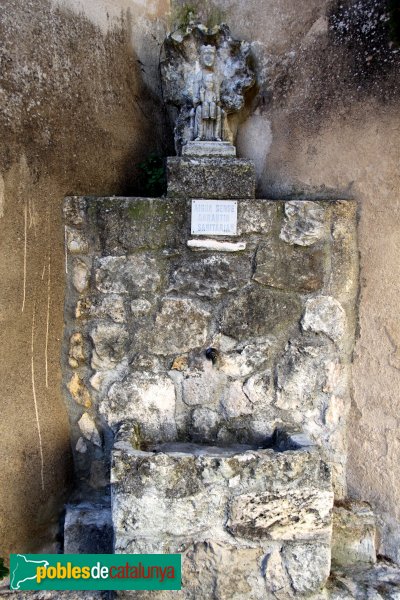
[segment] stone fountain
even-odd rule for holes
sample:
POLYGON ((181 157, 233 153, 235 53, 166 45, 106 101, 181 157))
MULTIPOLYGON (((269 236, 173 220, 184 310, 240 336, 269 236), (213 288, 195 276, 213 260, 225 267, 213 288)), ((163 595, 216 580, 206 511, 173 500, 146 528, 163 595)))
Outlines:
MULTIPOLYGON (((183 587, 174 597, 194 600, 311 597, 323 588, 330 572, 333 499, 345 497, 346 420, 350 399, 350 368, 355 328, 355 301, 357 290, 356 206, 352 201, 274 200, 255 199, 255 171, 251 160, 235 158, 235 119, 254 80, 248 44, 233 40, 226 25, 210 31, 197 25, 167 38, 162 63, 164 94, 174 119, 177 156, 167 159, 168 191, 166 198, 119 198, 69 197, 64 204, 68 277, 65 338, 65 384, 70 410, 79 499, 83 504, 71 505, 67 513, 66 548, 73 552, 82 522, 101 512, 104 536, 113 531, 115 552, 178 552, 183 554, 183 587)), ((136 592, 134 597, 150 597, 148 592, 136 592)))

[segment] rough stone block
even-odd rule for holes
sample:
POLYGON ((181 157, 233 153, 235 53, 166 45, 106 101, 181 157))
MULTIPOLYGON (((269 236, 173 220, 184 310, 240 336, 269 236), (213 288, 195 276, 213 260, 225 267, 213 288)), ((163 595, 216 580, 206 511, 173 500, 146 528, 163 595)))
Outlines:
POLYGON ((328 234, 327 229, 327 223, 324 206, 319 203, 308 201, 290 201, 285 203, 284 209, 285 215, 279 238, 291 245, 308 246, 312 245, 322 239, 328 234))
POLYGON ((152 305, 150 301, 145 299, 134 299, 130 304, 131 313, 135 318, 142 317, 148 314, 152 309, 152 305))
POLYGON ((140 430, 140 436, 143 440, 154 441, 161 439, 171 440, 176 436, 175 413, 175 389, 173 383, 169 377, 151 373, 133 372, 121 381, 115 382, 110 388, 107 396, 100 405, 99 410, 109 426, 115 430, 125 421, 132 423, 140 430))
POLYGON ((324 249, 319 243, 310 247, 286 244, 276 237, 272 237, 259 244, 256 256, 256 269, 253 279, 261 284, 279 289, 301 292, 314 292, 322 288, 324 280, 325 258, 324 249))
POLYGON ((90 271, 86 263, 79 259, 75 259, 73 263, 73 270, 72 279, 73 285, 76 291, 80 293, 84 292, 87 288, 89 281, 90 271))
POLYGON ((114 368, 117 363, 122 361, 126 355, 129 335, 124 326, 117 324, 105 322, 101 322, 91 330, 90 334, 94 347, 92 355, 91 365, 93 369, 102 370, 114 368))
POLYGON ((68 225, 75 227, 82 227, 86 222, 86 198, 77 196, 65 197, 63 210, 65 223, 68 225))
POLYGON ((211 314, 208 311, 202 308, 193 301, 185 298, 165 298, 162 302, 161 308, 156 317, 153 334, 152 347, 154 353, 169 355, 178 353, 188 351, 194 348, 203 346, 206 341, 211 314))
POLYGON ((210 600, 212 591, 219 600, 243 600, 247 598, 263 599, 266 593, 264 578, 262 572, 263 550, 259 548, 245 547, 239 548, 228 543, 220 543, 211 539, 203 542, 194 544, 187 549, 183 555, 182 583, 188 597, 192 597, 198 600, 210 600))
POLYGON ((69 358, 68 360, 69 364, 72 368, 76 368, 85 363, 87 356, 87 352, 85 346, 83 335, 79 332, 76 332, 71 335, 69 349, 68 354, 69 358))
POLYGON ((110 319, 115 323, 122 323, 126 321, 126 316, 123 297, 116 294, 109 294, 102 296, 91 296, 85 297, 78 301, 76 309, 76 318, 89 319, 110 319))
POLYGON ((225 351, 219 365, 220 370, 231 377, 247 377, 255 371, 259 371, 266 366, 272 355, 276 340, 273 336, 255 337, 251 342, 236 343, 230 352, 225 351))
POLYGON ((315 341, 311 342, 291 340, 277 366, 276 372, 277 380, 277 406, 288 411, 301 411, 305 412, 315 407, 321 409, 323 404, 326 400, 330 391, 327 385, 331 368, 335 362, 336 354, 333 344, 328 339, 326 344, 315 341))
POLYGON ((211 409, 218 410, 220 406, 220 402, 223 396, 225 388, 229 385, 228 377, 217 369, 214 369, 210 361, 204 360, 201 368, 193 369, 186 373, 182 383, 183 402, 188 406, 196 406, 201 405, 211 409))
POLYGON ((102 442, 100 434, 96 425, 94 421, 90 415, 86 411, 78 421, 78 425, 81 432, 84 437, 98 447, 102 447, 102 442))
POLYGON ((64 553, 81 554, 86 553, 93 554, 112 553, 113 541, 113 529, 110 508, 89 504, 71 505, 67 506, 64 528, 64 553))
POLYGON ((186 229, 187 215, 186 201, 162 198, 101 198, 96 204, 98 219, 96 224, 99 228, 102 241, 102 255, 116 255, 129 254, 144 249, 176 248, 181 242, 181 233, 186 229))
POLYGON ((65 230, 66 243, 68 251, 72 254, 86 254, 89 249, 89 242, 84 232, 74 228, 66 227, 65 230))
POLYGON ((357 293, 358 279, 358 266, 359 258, 357 240, 357 202, 345 200, 347 201, 337 201, 329 205, 332 215, 331 235, 332 257, 329 286, 329 293, 340 301, 350 312, 354 312, 354 297, 357 293))
POLYGON ((155 258, 146 253, 129 256, 108 256, 97 260, 95 265, 96 269, 95 274, 96 286, 97 290, 103 293, 128 294, 132 297, 136 297, 143 293, 149 292, 153 293, 158 289, 161 279, 160 269, 155 258))
POLYGON ((260 199, 252 200, 244 200, 238 203, 238 213, 237 234, 240 236, 251 233, 256 233, 264 235, 277 229, 280 222, 281 202, 277 201, 271 201, 260 199))
POLYGON ((311 540, 322 537, 329 541, 331 529, 331 514, 333 494, 330 490, 309 489, 305 488, 297 489, 290 489, 286 488, 280 491, 246 494, 236 497, 231 504, 227 525, 230 531, 235 535, 249 539, 265 538, 276 540, 311 540))
POLYGON ((173 291, 212 299, 220 297, 227 293, 235 293, 249 281, 251 276, 251 261, 249 256, 232 256, 208 254, 206 257, 195 257, 194 260, 177 262, 172 265, 169 278, 169 286, 168 291, 173 291))
POLYGON ((333 518, 332 560, 336 566, 345 567, 350 567, 362 563, 370 563, 372 564, 376 562, 376 533, 375 518, 370 506, 366 503, 357 501, 347 501, 334 507, 333 518))
POLYGON ((326 335, 333 341, 338 341, 342 339, 346 329, 346 317, 345 312, 339 302, 330 296, 319 296, 307 300, 304 313, 301 324, 304 331, 312 331, 316 333, 322 333, 326 335))
POLYGON ((252 421, 259 421, 263 423, 261 431, 268 432, 274 427, 274 410, 273 403, 275 400, 275 392, 273 384, 273 375, 269 369, 248 378, 243 387, 244 392, 252 404, 252 421))
POLYGON ((300 299, 295 295, 267 289, 257 285, 245 288, 226 305, 222 315, 221 330, 227 335, 237 339, 245 339, 272 334, 277 334, 291 328, 301 317, 301 306, 300 299))
POLYGON ((115 551, 120 553, 151 552, 183 552, 183 598, 210 598, 217 585, 220 598, 269 598, 277 581, 266 568, 267 557, 276 550, 282 563, 281 571, 286 578, 288 593, 284 598, 290 598, 301 592, 312 593, 322 587, 329 573, 330 562, 331 512, 333 501, 329 471, 314 447, 276 452, 272 449, 243 446, 218 447, 181 443, 161 444, 149 447, 147 451, 135 450, 129 442, 129 436, 124 432, 114 445, 112 471, 112 509, 115 532, 115 551), (270 515, 270 525, 255 535, 257 519, 267 521, 270 515), (241 531, 235 526, 236 518, 247 525, 241 531))
POLYGON ((234 199, 247 199, 255 197, 255 169, 252 161, 243 159, 225 158, 190 158, 168 157, 167 162, 168 197, 172 197, 221 199, 225 198, 234 199))
POLYGON ((293 543, 280 547, 273 548, 264 559, 264 572, 268 591, 272 592, 271 598, 278 600, 288 600, 292 598, 311 598, 315 600, 328 600, 327 596, 322 592, 321 587, 329 576, 330 558, 330 548, 328 544, 316 542, 309 543, 293 543))
POLYGON ((308 543, 300 544, 288 544, 283 548, 282 553, 283 563, 291 583, 291 585, 295 592, 295 596, 303 597, 320 589, 323 583, 327 581, 330 573, 331 549, 329 543, 318 543, 318 540, 313 540, 308 543))
POLYGON ((75 372, 68 384, 68 389, 70 393, 76 402, 86 408, 90 408, 92 405, 90 394, 82 379, 75 372))
POLYGON ((400 597, 400 570, 397 564, 389 560, 382 559, 374 565, 361 564, 357 566, 352 566, 348 568, 333 568, 332 572, 327 585, 327 599, 332 600, 398 600, 400 597))

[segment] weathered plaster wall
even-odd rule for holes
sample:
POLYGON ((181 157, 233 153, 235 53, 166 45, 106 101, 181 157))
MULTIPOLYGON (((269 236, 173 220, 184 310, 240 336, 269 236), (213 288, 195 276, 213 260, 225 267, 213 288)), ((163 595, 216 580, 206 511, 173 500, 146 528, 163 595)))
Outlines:
POLYGON ((10 551, 33 550, 55 539, 58 510, 64 499, 70 470, 70 444, 67 414, 61 396, 60 363, 64 293, 64 246, 61 218, 62 200, 66 193, 128 193, 135 189, 135 165, 153 149, 162 149, 163 114, 158 95, 158 62, 159 44, 165 36, 167 3, 161 0, 149 3, 128 1, 78 3, 68 0, 64 2, 2 0, 0 8, 0 275, 1 279, 0 326, 1 351, 0 370, 1 389, 0 450, 2 458, 0 472, 0 556, 6 557, 10 551), (55 526, 49 534, 49 523, 55 526))
POLYGON ((211 22, 222 15, 228 21, 235 36, 252 41, 259 75, 259 91, 253 102, 254 114, 239 128, 239 149, 243 156, 254 158, 259 175, 259 192, 263 197, 301 195, 310 197, 351 196, 359 202, 360 224, 361 286, 358 342, 355 353, 353 406, 349 434, 349 494, 371 501, 376 511, 385 518, 385 539, 380 551, 398 559, 400 489, 398 483, 400 477, 399 394, 400 378, 398 352, 400 331, 397 317, 399 269, 399 224, 400 93, 399 76, 400 50, 388 39, 387 4, 383 1, 332 2, 325 0, 311 0, 300 3, 294 0, 262 1, 219 0, 214 2, 190 2, 194 9, 211 22))

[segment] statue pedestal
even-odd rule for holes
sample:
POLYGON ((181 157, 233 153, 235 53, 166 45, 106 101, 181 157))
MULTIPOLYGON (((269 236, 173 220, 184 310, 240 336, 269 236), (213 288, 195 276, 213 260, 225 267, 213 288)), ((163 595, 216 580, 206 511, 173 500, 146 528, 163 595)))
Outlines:
MULTIPOLYGON (((181 157, 167 157, 167 197, 222 199, 250 199, 255 198, 255 188, 256 178, 254 164, 252 160, 231 157, 213 156, 186 155, 181 157)), ((215 144, 214 141, 207 144, 215 144)))
POLYGON ((229 157, 236 158, 236 148, 228 142, 220 141, 222 142, 212 141, 190 141, 182 147, 182 156, 205 157, 229 157))

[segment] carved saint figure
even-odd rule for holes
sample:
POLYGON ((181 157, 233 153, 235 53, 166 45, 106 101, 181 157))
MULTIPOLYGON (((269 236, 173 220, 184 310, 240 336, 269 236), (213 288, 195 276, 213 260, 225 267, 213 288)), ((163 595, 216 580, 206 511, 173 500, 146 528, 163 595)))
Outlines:
POLYGON ((193 89, 193 107, 190 115, 191 119, 190 126, 192 140, 199 141, 221 141, 222 137, 222 123, 224 112, 221 107, 219 83, 214 71, 216 52, 215 46, 205 45, 201 47, 200 60, 201 58, 201 69, 195 79, 193 89))
POLYGON ((227 147, 235 143, 236 128, 230 129, 230 122, 235 126, 235 120, 230 117, 241 111, 245 103, 245 93, 256 83, 250 43, 234 39, 227 25, 223 24, 210 29, 198 23, 190 23, 188 26, 168 35, 164 43, 161 56, 161 68, 164 100, 167 104, 170 118, 174 123, 175 148, 178 156, 188 152, 205 153, 232 152, 227 147))

